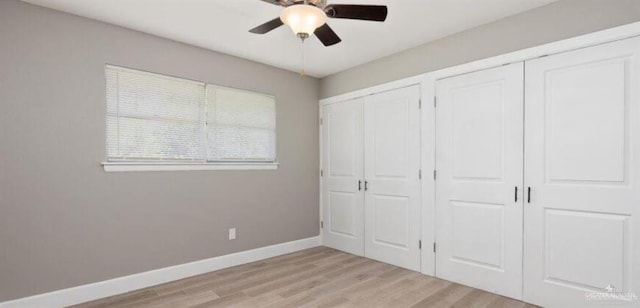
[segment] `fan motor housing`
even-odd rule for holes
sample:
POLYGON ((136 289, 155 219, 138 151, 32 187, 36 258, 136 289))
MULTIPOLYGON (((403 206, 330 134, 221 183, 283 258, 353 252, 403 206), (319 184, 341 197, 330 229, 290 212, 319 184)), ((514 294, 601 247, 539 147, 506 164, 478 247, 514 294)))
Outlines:
POLYGON ((299 4, 305 4, 305 2, 310 5, 312 5, 321 8, 325 7, 327 3, 327 0, 280 0, 279 3, 283 6, 289 6, 299 4))

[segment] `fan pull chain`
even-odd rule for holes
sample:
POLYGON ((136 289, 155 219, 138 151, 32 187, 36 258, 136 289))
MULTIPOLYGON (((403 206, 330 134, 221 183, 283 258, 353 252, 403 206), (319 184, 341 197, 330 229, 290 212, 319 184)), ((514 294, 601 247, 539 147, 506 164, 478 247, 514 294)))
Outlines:
POLYGON ((300 73, 301 77, 305 77, 306 76, 305 69, 305 45, 304 43, 305 41, 304 37, 302 40, 301 47, 301 71, 300 73))

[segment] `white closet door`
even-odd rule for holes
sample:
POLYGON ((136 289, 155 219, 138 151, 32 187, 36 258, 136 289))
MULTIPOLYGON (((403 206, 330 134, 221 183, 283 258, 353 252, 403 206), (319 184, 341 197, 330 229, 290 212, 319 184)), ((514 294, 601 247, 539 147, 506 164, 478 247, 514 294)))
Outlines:
POLYGON ((323 160, 322 196, 323 208, 323 239, 324 245, 358 255, 364 255, 364 219, 363 132, 363 99, 358 99, 350 101, 323 106, 323 124, 322 128, 323 160))
POLYGON ((416 271, 420 271, 420 252, 419 248, 420 224, 420 182, 419 178, 420 158, 420 112, 419 108, 420 90, 418 86, 413 86, 365 97, 365 178, 367 182, 365 197, 366 226, 365 239, 365 255, 370 258, 416 271))
POLYGON ((436 276, 517 299, 522 297, 522 233, 523 131, 523 63, 518 63, 437 81, 436 88, 438 103, 436 110, 436 210, 437 214, 436 227, 436 276))
MULTIPOLYGON (((640 297, 640 124, 639 90, 640 86, 640 38, 626 40, 537 59, 526 63, 525 185, 531 187, 530 203, 525 204, 524 253, 524 299, 535 304, 552 307, 604 306, 613 303, 588 300, 590 292, 633 292, 640 297)), ((638 307, 640 300, 626 303, 629 307, 638 307)), ((613 301, 618 308, 624 301, 613 301)))

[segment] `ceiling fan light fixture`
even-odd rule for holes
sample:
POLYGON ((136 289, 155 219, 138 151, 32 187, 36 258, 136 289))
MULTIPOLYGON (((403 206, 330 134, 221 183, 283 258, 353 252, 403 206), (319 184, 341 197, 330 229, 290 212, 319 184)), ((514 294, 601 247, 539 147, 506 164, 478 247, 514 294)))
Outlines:
POLYGON ((281 21, 292 29, 292 30, 297 36, 304 35, 309 36, 319 27, 326 23, 327 17, 324 11, 317 7, 312 5, 296 4, 285 8, 280 16, 281 21))

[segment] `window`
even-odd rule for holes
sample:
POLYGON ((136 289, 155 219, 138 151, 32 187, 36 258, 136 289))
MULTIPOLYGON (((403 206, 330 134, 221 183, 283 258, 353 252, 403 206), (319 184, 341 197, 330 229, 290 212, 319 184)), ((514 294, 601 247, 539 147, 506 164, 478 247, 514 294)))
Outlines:
MULTIPOLYGON (((135 70, 107 65, 106 70, 107 96, 107 162, 105 168, 120 165, 143 165, 145 170, 155 170, 150 165, 209 165, 220 164, 237 166, 241 164, 255 166, 261 163, 274 163, 276 154, 275 115, 275 100, 272 96, 135 70)), ((132 170, 144 170, 139 167, 132 170)))

